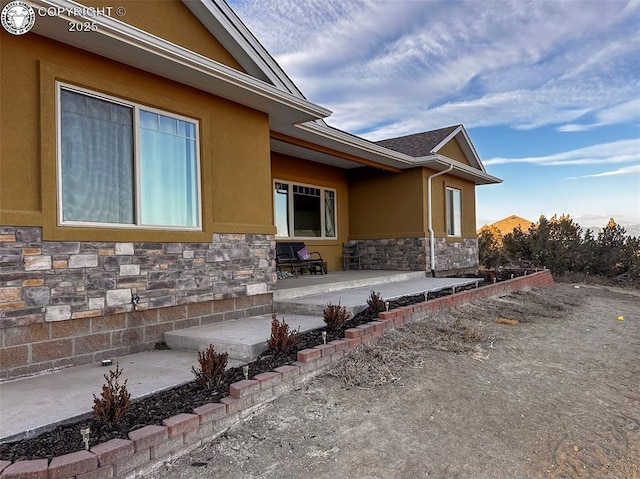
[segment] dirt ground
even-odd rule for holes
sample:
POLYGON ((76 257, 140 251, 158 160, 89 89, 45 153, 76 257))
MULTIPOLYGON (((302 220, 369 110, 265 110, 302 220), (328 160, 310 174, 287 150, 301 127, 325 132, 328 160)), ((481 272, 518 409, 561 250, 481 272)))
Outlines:
MULTIPOLYGON (((385 385, 375 387, 345 386, 343 379, 354 372, 343 364, 336 376, 324 375, 281 397, 210 444, 163 467, 152 476, 156 479, 211 478, 482 478, 607 478, 640 479, 640 292, 595 286, 560 284, 550 289, 519 293, 470 304, 440 315, 436 321, 465 321, 482 329, 483 336, 468 348, 449 347, 446 342, 430 341, 431 347, 400 355, 400 367, 390 370, 385 385), (497 319, 518 320, 516 325, 496 324, 497 319)), ((360 365, 363 377, 380 375, 380 369, 365 366, 376 361, 371 349, 343 360, 347 366, 360 365), (366 361, 356 360, 364 353, 366 361)), ((392 347, 428 331, 402 329, 392 347)), ((390 358, 382 354, 378 361, 387 364, 390 358)))

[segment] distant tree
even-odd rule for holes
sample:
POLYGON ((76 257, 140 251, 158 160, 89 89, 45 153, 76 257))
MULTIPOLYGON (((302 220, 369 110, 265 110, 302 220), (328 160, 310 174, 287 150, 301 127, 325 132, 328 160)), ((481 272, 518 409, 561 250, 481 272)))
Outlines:
POLYGON ((582 228, 567 215, 562 214, 559 218, 554 215, 551 220, 552 228, 552 240, 555 244, 555 255, 553 267, 557 273, 564 273, 570 271, 575 271, 580 260, 582 232, 582 228))
POLYGON ((505 256, 511 264, 521 266, 530 266, 534 264, 530 241, 529 230, 525 232, 519 226, 503 236, 503 247, 505 256))
POLYGON ((579 259, 576 267, 576 271, 585 273, 590 275, 599 274, 599 249, 597 240, 591 229, 587 229, 585 232, 581 242, 579 259))
POLYGON ((479 233, 478 241, 480 264, 489 269, 494 269, 499 267, 502 263, 504 259, 502 236, 499 230, 494 226, 483 226, 479 233))
POLYGON ((627 263, 627 273, 631 279, 640 280, 640 237, 634 237, 628 236, 625 241, 625 260, 627 263))
POLYGON ((495 268, 507 264, 523 267, 546 267, 556 274, 575 272, 612 277, 624 276, 634 280, 640 280, 640 238, 626 235, 626 230, 612 219, 595 235, 591 229, 584 230, 568 215, 563 214, 559 216, 555 215, 548 220, 544 215, 525 232, 518 227, 503 236, 495 227, 483 227, 479 234, 480 263, 487 268, 495 268))
POLYGON ((617 276, 628 272, 629 268, 634 262, 634 257, 638 247, 634 248, 635 242, 635 238, 627 238, 625 228, 619 225, 611 218, 606 226, 598 233, 597 242, 597 274, 608 276, 617 276))
POLYGON ((529 241, 531 252, 531 258, 533 263, 538 266, 547 267, 553 270, 552 265, 554 265, 557 252, 555 246, 551 241, 552 235, 552 226, 550 221, 543 215, 541 215, 538 222, 529 229, 529 241))

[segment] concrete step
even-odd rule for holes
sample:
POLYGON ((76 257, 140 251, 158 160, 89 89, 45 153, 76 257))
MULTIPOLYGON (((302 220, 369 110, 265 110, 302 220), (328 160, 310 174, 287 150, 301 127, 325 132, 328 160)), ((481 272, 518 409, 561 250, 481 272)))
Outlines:
MULTIPOLYGON (((383 276, 381 282, 372 283, 372 278, 367 278, 363 286, 354 286, 358 281, 328 283, 294 288, 304 291, 282 296, 274 294, 274 310, 280 320, 284 317, 286 322, 293 329, 300 327, 301 332, 317 329, 324 327, 323 312, 329 302, 343 305, 353 316, 367 307, 366 302, 372 290, 380 293, 384 301, 402 296, 418 294, 448 287, 473 283, 478 279, 434 278, 426 278, 423 272, 410 272, 383 276), (310 295, 309 291, 323 291, 310 295)), ((169 332, 164 333, 164 339, 172 350, 204 351, 211 343, 217 352, 227 352, 230 359, 249 361, 266 350, 271 328, 271 315, 263 315, 250 318, 241 319, 169 332)), ((318 281, 321 275, 316 275, 311 281, 318 281)))
POLYGON ((323 317, 323 313, 329 301, 333 304, 339 304, 345 307, 346 311, 353 316, 364 310, 367 306, 365 297, 364 301, 358 300, 352 302, 347 298, 344 302, 338 295, 333 299, 327 299, 324 292, 323 294, 310 296, 303 298, 294 298, 293 300, 273 302, 273 309, 280 315, 306 315, 310 316, 323 317))
MULTIPOLYGON (((271 315, 258 316, 168 332, 164 333, 164 338, 170 349, 193 351, 203 351, 212 343, 217 353, 227 352, 230 359, 248 361, 254 358, 267 349, 267 342, 271 334, 271 315)), ((291 330, 300 329, 300 333, 324 327, 325 323, 322 317, 293 314, 285 314, 284 319, 291 330)), ((278 313, 278 319, 282 322, 283 314, 278 313)))

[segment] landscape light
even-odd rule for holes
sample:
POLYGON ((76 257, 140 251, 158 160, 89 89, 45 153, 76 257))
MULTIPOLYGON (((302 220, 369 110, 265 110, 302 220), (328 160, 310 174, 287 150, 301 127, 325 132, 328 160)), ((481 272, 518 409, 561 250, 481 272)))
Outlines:
POLYGON ((87 428, 81 428, 80 431, 85 447, 85 450, 89 450, 90 431, 90 427, 85 427, 87 428))

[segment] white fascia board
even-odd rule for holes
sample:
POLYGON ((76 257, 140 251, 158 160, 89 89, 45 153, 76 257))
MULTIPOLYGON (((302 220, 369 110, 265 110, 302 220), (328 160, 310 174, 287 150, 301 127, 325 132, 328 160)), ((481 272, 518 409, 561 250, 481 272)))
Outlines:
POLYGON ((458 127, 432 149, 430 153, 436 154, 445 145, 460 134, 464 137, 464 142, 460 146, 465 154, 468 156, 470 161, 475 162, 478 169, 486 173, 486 171, 474 146, 463 125, 459 125, 458 127))
POLYGON ((416 165, 413 157, 385 148, 367 140, 348 133, 319 122, 308 122, 296 125, 294 129, 299 131, 296 135, 295 131, 283 132, 298 138, 309 141, 340 151, 358 156, 390 166, 403 169, 410 168, 416 165))
MULTIPOLYGON (((38 16, 33 31, 44 36, 173 80, 270 114, 271 120, 277 123, 297 123, 330 116, 331 111, 246 74, 123 22, 109 16, 97 16, 69 15, 63 13, 55 16, 38 16), (98 32, 69 33, 67 24, 71 22, 95 22, 98 32)), ((83 9, 84 5, 68 0, 28 0, 35 9, 41 8, 83 9)))
POLYGON ((302 93, 279 65, 246 26, 226 2, 217 0, 182 0, 187 7, 212 34, 236 59, 248 72, 260 75, 276 86, 304 99, 302 93), (222 26, 223 32, 219 31, 222 26))
POLYGON ((437 154, 438 150, 440 149, 452 139, 459 133, 462 127, 462 125, 460 125, 452 132, 440 142, 430 151, 430 153, 437 154))
POLYGON ((473 181, 476 185, 495 184, 502 183, 502 179, 493 176, 483 171, 441 155, 431 155, 431 156, 419 158, 416 166, 422 166, 430 168, 436 171, 441 171, 446 169, 452 164, 454 168, 450 175, 473 181))
POLYGON ((466 146, 471 154, 473 158, 477 163, 478 168, 482 170, 482 171, 486 173, 484 166, 466 130, 463 125, 460 126, 461 130, 460 133, 463 135, 466 143, 466 146))

